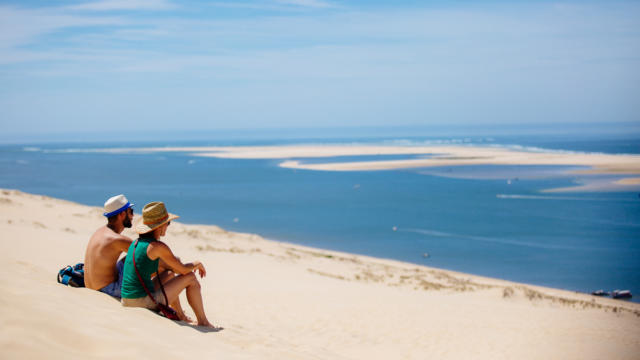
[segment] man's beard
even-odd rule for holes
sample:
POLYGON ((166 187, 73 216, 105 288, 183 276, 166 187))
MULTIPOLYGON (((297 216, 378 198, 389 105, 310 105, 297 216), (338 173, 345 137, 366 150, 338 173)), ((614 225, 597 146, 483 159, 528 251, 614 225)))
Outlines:
POLYGON ((130 228, 132 227, 132 223, 130 218, 127 216, 123 221, 123 226, 126 228, 130 228))

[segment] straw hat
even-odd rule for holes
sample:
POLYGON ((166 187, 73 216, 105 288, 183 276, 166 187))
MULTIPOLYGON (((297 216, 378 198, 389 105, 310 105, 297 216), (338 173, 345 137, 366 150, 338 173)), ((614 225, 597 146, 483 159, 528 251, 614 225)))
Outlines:
POLYGON ((174 219, 179 218, 178 215, 168 213, 165 206, 163 202, 152 202, 145 205, 142 211, 142 218, 140 222, 136 227, 136 233, 141 234, 147 233, 154 230, 164 224, 174 219))

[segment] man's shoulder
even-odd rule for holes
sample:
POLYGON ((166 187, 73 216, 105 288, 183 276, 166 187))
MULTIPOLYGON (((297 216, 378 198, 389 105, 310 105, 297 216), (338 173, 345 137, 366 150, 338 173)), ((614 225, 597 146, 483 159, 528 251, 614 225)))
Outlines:
POLYGON ((133 241, 132 239, 127 236, 113 232, 110 239, 112 241, 124 241, 130 243, 133 241))
POLYGON ((106 226, 102 226, 102 227, 96 230, 91 239, 92 240, 106 242, 108 243, 121 241, 132 242, 132 239, 124 235, 118 233, 106 226))

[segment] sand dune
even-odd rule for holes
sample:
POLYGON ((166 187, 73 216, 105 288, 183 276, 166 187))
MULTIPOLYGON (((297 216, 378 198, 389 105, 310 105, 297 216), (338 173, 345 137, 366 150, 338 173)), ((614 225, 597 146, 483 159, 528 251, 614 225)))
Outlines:
POLYGON ((215 226, 172 224, 165 240, 183 260, 202 260, 210 274, 201 281, 208 318, 225 329, 219 332, 207 332, 197 327, 169 321, 147 310, 126 308, 106 295, 86 289, 69 288, 56 283, 55 276, 61 266, 81 261, 90 233, 105 222, 99 209, 41 196, 3 189, 0 193, 0 261, 8 271, 0 279, 1 303, 0 326, 2 358, 182 358, 197 356, 203 358, 242 359, 459 359, 464 358, 485 359, 637 359, 640 352, 640 305, 565 291, 532 286, 430 268, 399 262, 315 249, 265 240, 256 235, 227 232, 215 226))

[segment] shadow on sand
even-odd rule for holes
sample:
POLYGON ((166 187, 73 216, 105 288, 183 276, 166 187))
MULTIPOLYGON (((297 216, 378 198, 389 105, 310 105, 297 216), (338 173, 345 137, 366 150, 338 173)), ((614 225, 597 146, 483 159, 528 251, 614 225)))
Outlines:
MULTIPOLYGON (((204 333, 219 332, 225 329, 222 327, 206 327, 192 324, 188 322, 184 321, 171 321, 179 326, 183 326, 190 327, 200 332, 204 333)), ((167 318, 159 312, 154 310, 148 309, 146 310, 148 310, 156 315, 161 316, 159 317, 167 318)), ((111 298, 120 303, 119 299, 111 296, 111 298)))

